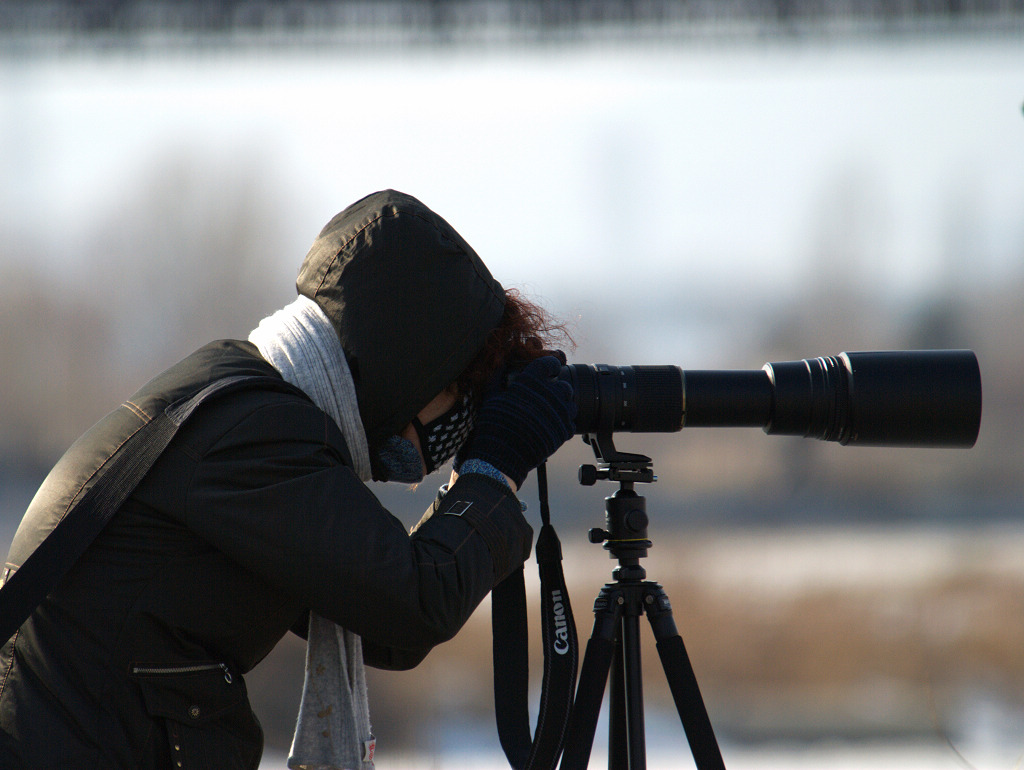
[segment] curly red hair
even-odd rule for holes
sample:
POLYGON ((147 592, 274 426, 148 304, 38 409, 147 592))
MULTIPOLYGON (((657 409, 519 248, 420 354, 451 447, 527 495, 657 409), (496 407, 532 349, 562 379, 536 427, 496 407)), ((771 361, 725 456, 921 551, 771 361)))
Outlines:
POLYGON ((502 318, 497 326, 491 331, 482 347, 454 384, 458 392, 480 394, 496 374, 509 366, 521 366, 560 346, 572 347, 574 343, 565 323, 554 320, 545 309, 526 299, 515 289, 505 289, 506 299, 502 318))

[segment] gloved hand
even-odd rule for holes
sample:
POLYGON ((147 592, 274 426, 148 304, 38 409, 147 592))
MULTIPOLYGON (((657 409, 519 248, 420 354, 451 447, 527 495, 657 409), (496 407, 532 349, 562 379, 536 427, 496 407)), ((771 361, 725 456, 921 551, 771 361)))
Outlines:
POLYGON ((476 416, 472 433, 456 457, 456 470, 468 459, 478 459, 488 463, 512 480, 520 488, 528 473, 542 463, 573 435, 577 409, 571 386, 566 382, 557 379, 563 362, 552 354, 535 359, 515 376, 508 387, 485 397, 476 416))

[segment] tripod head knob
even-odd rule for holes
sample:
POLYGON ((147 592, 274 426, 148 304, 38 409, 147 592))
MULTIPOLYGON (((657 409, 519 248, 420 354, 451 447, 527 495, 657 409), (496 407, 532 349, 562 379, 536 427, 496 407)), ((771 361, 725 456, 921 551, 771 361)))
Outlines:
POLYGON ((647 528, 649 523, 649 519, 645 511, 641 507, 627 511, 623 518, 623 524, 628 532, 638 534, 642 534, 646 538, 647 528))

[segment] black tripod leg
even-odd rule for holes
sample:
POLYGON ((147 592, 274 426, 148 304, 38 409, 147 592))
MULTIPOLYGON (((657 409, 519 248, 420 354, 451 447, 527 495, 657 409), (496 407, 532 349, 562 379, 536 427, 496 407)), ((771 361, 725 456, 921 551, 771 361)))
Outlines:
POLYGON ((620 665, 613 669, 613 680, 617 678, 619 687, 613 690, 610 717, 609 770, 646 770, 646 756, 639 620, 639 615, 627 609, 622 618, 620 658, 620 665), (622 704, 615 709, 616 695, 622 704), (611 741, 618 735, 616 742, 611 741))
POLYGON ((560 766, 561 770, 585 770, 588 766, 598 719, 611 664, 614 656, 621 615, 621 604, 615 599, 621 596, 621 592, 611 590, 614 586, 604 586, 595 603, 595 625, 587 646, 579 676, 576 694, 566 732, 567 739, 560 766))
POLYGON ((626 724, 627 714, 622 638, 621 633, 616 639, 611 663, 609 679, 608 745, 608 770, 616 770, 620 768, 628 768, 628 737, 626 724))
POLYGON ((657 643, 657 649, 698 770, 724 770, 724 762, 683 641, 676 628, 668 598, 660 586, 654 585, 645 598, 646 611, 657 643))

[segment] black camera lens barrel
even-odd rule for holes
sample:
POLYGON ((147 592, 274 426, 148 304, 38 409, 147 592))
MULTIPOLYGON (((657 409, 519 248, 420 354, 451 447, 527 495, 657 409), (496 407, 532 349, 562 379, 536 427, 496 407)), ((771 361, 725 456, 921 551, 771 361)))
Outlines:
POLYGON ((625 366, 573 364, 562 368, 560 378, 569 382, 573 387, 578 410, 576 420, 576 433, 651 432, 673 432, 682 429, 683 403, 683 389, 682 372, 677 366, 625 366))
POLYGON ((772 423, 765 425, 765 432, 788 435, 801 435, 853 445, 890 446, 972 447, 976 442, 981 424, 982 390, 980 370, 975 354, 968 350, 921 350, 842 353, 838 356, 767 365, 764 370, 773 378, 776 404, 772 423), (808 397, 818 408, 808 416, 808 432, 800 434, 798 420, 787 419, 791 412, 787 404, 807 403, 808 397))
POLYGON ((974 352, 967 350, 847 352, 840 355, 766 364, 761 370, 683 370, 675 366, 622 366, 573 364, 562 368, 561 378, 573 385, 578 408, 576 433, 649 432, 673 432, 685 427, 760 427, 768 434, 801 436, 853 445, 900 446, 971 447, 976 442, 980 425, 982 394, 980 371, 974 352))

